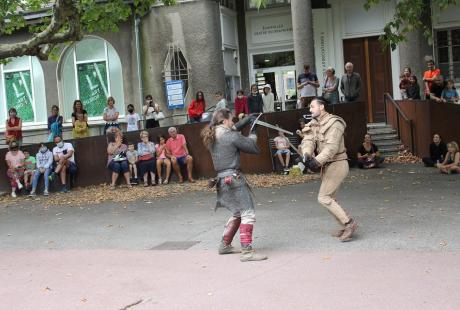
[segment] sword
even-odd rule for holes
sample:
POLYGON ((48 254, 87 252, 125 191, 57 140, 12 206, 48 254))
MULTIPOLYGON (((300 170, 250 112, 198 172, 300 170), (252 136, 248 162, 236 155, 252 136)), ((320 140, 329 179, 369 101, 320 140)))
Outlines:
POLYGON ((279 127, 263 121, 259 120, 260 116, 261 118, 262 112, 256 119, 253 123, 250 130, 251 132, 252 130, 256 124, 264 127, 278 131, 280 131, 290 135, 293 135, 293 133, 287 130, 283 129, 279 127))

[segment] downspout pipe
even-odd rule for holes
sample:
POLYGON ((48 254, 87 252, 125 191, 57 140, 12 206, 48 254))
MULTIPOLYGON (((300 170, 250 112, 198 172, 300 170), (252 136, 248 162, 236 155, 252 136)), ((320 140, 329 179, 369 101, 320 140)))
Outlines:
POLYGON ((136 54, 137 74, 139 86, 139 108, 140 113, 142 111, 143 103, 143 95, 144 91, 142 73, 142 69, 141 71, 142 65, 141 55, 140 42, 140 30, 139 32, 141 22, 141 18, 138 16, 134 15, 135 41, 136 54))

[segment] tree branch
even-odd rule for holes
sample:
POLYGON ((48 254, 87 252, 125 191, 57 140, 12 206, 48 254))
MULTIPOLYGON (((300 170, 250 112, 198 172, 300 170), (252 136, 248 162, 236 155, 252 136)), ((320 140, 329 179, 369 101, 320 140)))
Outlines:
POLYGON ((16 57, 25 55, 36 56, 43 60, 48 59, 48 56, 54 46, 59 43, 64 43, 73 40, 81 40, 81 33, 80 20, 77 9, 73 0, 55 0, 51 21, 48 27, 28 40, 21 42, 9 44, 0 44, 0 59, 4 59, 12 57, 16 57), (63 32, 59 32, 64 29, 67 24, 68 28, 63 32))

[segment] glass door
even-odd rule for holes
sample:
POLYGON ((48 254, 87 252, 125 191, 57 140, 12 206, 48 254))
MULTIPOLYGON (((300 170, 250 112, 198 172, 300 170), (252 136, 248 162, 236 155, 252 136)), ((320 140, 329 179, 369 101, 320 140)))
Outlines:
POLYGON ((271 68, 259 69, 255 74, 255 82, 257 85, 260 92, 262 93, 264 85, 270 84, 275 100, 275 111, 280 111, 295 108, 296 99, 297 97, 296 82, 295 71, 294 67, 278 67, 276 68, 271 68))

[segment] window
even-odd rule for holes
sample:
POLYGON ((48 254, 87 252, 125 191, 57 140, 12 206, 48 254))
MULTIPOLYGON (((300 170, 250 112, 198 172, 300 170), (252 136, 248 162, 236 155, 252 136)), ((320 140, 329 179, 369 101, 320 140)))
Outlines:
POLYGON ((294 51, 287 51, 285 52, 279 52, 253 55, 253 68, 258 69, 275 67, 286 66, 290 66, 295 65, 294 55, 294 51))
POLYGON ((236 10, 236 5, 235 0, 220 0, 220 5, 232 10, 236 10))
POLYGON ((168 81, 181 80, 184 82, 184 96, 188 89, 188 81, 189 73, 187 60, 180 49, 177 45, 171 44, 168 49, 168 53, 164 64, 163 75, 164 81, 168 81))
POLYGON ((83 40, 72 45, 68 48, 60 59, 58 80, 61 93, 61 100, 63 104, 63 111, 66 120, 70 120, 73 109, 73 103, 75 99, 80 99, 91 120, 102 119, 103 110, 106 105, 106 101, 109 96, 114 96, 117 108, 120 112, 121 117, 124 113, 124 98, 122 68, 120 59, 114 48, 104 40, 94 37, 88 37, 83 40))
MULTIPOLYGON (((289 0, 267 0, 266 3, 265 8, 276 7, 281 6, 285 6, 290 4, 292 2, 289 0)), ((258 9, 258 7, 256 3, 258 1, 247 0, 247 9, 249 10, 258 9)))
POLYGON ((16 58, 5 65, 0 65, 0 126, 4 128, 4 121, 7 117, 9 108, 15 108, 24 125, 42 124, 47 122, 46 99, 44 77, 43 71, 39 61, 36 57, 25 56, 16 58))
POLYGON ((460 29, 450 29, 436 32, 436 46, 437 60, 438 66, 444 76, 448 79, 452 79, 457 82, 460 82, 460 29))

